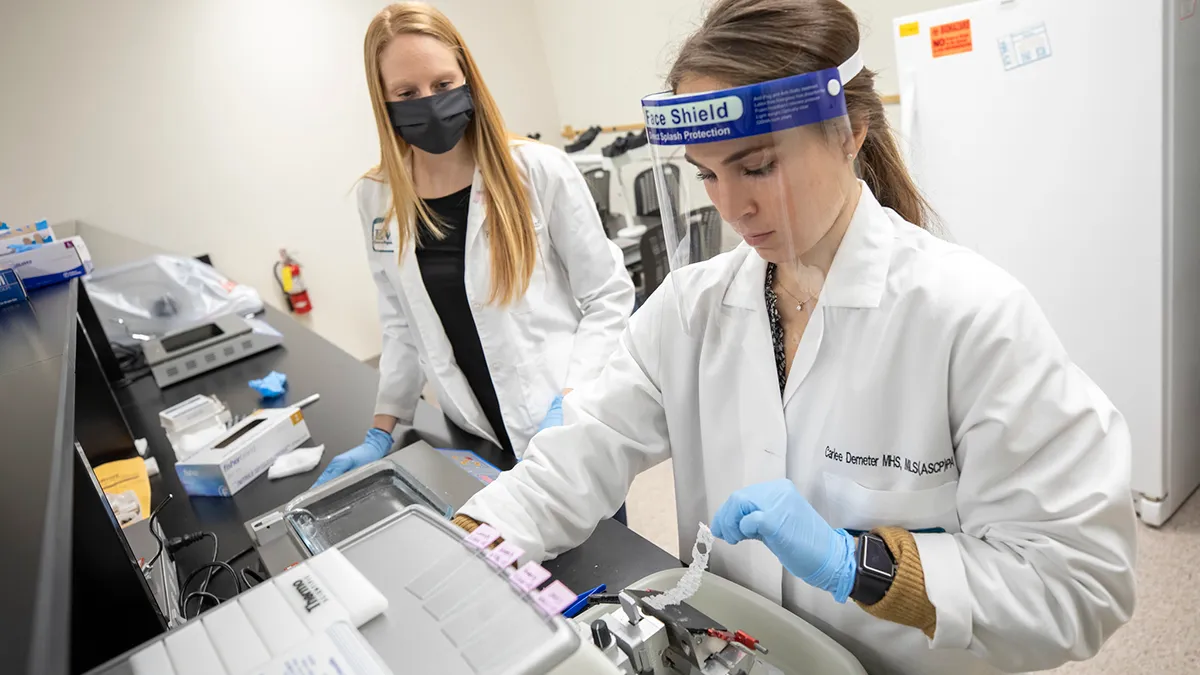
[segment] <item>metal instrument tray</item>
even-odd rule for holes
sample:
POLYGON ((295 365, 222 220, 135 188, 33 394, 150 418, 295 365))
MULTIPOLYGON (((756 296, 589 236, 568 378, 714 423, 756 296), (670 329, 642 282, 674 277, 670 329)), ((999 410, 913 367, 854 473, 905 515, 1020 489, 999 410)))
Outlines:
POLYGON ((379 462, 363 468, 352 483, 341 483, 329 491, 315 490, 300 496, 285 506, 284 519, 291 534, 309 555, 315 555, 380 522, 414 504, 425 506, 439 513, 446 513, 452 508, 418 482, 409 472, 391 462, 379 462))

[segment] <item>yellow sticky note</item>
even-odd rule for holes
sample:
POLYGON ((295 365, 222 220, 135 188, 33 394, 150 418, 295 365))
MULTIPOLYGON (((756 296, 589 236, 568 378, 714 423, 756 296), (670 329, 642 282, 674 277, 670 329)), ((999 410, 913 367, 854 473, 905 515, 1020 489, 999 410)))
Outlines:
POLYGON ((920 31, 920 26, 919 22, 909 22, 911 23, 900 24, 899 31, 900 37, 910 37, 919 35, 920 31))

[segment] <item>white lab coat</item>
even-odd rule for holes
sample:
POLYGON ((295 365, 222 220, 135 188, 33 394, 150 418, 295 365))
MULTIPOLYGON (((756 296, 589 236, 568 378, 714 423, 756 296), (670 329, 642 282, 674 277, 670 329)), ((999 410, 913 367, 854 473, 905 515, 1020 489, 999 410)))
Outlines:
MULTIPOLYGON (((469 205, 465 259, 466 292, 512 447, 519 458, 557 395, 596 377, 618 344, 633 307, 634 289, 619 249, 607 239, 585 179, 561 150, 538 143, 517 141, 511 149, 530 187, 529 194, 539 253, 525 297, 506 307, 487 303, 491 289, 491 265, 486 224, 485 192, 480 171, 475 172, 469 205)), ((375 413, 393 416, 410 424, 425 382, 430 381, 443 412, 458 426, 495 444, 498 440, 455 360, 449 340, 424 285, 411 237, 402 251, 397 251, 397 220, 384 221, 391 190, 384 182, 363 178, 358 187, 358 205, 366 237, 370 269, 379 291, 379 309, 383 332, 379 388, 375 413)))
POLYGON ((866 186, 795 357, 781 402, 763 293, 766 263, 748 246, 672 274, 632 319, 619 349, 597 382, 566 397, 566 425, 536 436, 523 463, 475 496, 461 512, 493 525, 536 559, 568 550, 588 538, 598 521, 615 511, 636 474, 673 457, 681 550, 690 552, 700 521, 707 522, 732 492, 747 485, 788 477, 832 526, 863 530, 887 525, 947 531, 916 535, 929 598, 937 609, 937 632, 931 642, 917 630, 873 618, 852 603, 841 605, 787 573, 766 546, 754 541, 714 547, 709 569, 787 607, 840 641, 873 673, 965 675, 1040 669, 1091 656, 1131 614, 1134 602, 1135 517, 1130 497, 1131 445, 1124 420, 1101 391, 1072 363, 1031 296, 1018 282, 971 251, 938 239, 881 207, 866 186), (675 298, 681 288, 697 303, 682 311, 675 298))

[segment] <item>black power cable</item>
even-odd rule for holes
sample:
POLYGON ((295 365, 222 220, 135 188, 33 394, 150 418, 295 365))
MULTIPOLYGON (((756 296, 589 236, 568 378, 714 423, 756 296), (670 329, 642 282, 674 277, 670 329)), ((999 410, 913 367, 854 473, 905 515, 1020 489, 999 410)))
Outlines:
MULTIPOLYGON (((191 583, 201 573, 214 568, 228 572, 233 579, 235 587, 235 594, 243 591, 240 578, 231 566, 224 562, 217 561, 203 564, 190 573, 180 588, 179 599, 180 610, 185 619, 193 617, 187 617, 186 604, 190 598, 200 594, 201 597, 215 599, 218 605, 222 600, 214 595, 205 591, 199 591, 189 594, 187 590, 191 583)), ((201 603, 199 612, 203 610, 203 601, 201 603)))
POLYGON ((163 507, 173 499, 173 494, 168 494, 167 498, 161 502, 158 506, 153 509, 148 519, 151 533, 158 542, 158 548, 155 556, 142 568, 146 570, 150 569, 158 561, 162 554, 164 549, 164 542, 155 529, 158 514, 163 507))

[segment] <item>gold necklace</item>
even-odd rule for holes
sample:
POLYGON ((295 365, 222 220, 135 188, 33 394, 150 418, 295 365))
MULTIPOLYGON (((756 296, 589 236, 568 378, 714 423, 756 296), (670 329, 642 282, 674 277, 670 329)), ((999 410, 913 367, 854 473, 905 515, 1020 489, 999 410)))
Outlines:
POLYGON ((801 300, 780 282, 777 286, 790 296, 797 301, 796 310, 800 312, 804 312, 805 304, 813 300, 813 296, 805 300, 801 300))

